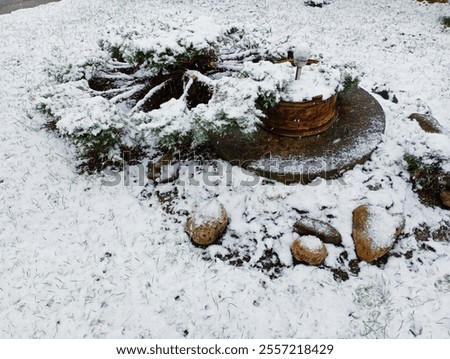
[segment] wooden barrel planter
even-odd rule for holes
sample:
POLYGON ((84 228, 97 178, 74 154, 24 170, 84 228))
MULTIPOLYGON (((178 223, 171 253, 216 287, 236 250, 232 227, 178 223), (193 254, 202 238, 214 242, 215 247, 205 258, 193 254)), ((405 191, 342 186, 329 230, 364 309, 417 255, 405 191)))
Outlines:
POLYGON ((322 100, 322 95, 316 96, 312 100, 299 102, 281 102, 272 110, 267 114, 266 118, 262 120, 263 127, 270 132, 279 135, 289 137, 302 137, 316 135, 325 131, 332 126, 338 116, 337 105, 337 93, 326 100, 322 100))

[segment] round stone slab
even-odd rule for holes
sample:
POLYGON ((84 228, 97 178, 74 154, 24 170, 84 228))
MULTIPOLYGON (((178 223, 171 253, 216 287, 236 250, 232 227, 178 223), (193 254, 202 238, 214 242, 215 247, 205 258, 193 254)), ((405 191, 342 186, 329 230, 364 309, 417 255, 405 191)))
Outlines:
POLYGON ((382 139, 385 128, 385 115, 379 103, 367 92, 360 88, 350 92, 338 94, 338 118, 331 128, 320 135, 300 138, 292 138, 279 136, 260 128, 250 137, 244 135, 237 131, 231 132, 224 136, 212 135, 211 144, 221 158, 240 166, 261 176, 288 184, 299 182, 306 184, 319 177, 326 179, 332 179, 340 176, 343 172, 367 161, 382 139))

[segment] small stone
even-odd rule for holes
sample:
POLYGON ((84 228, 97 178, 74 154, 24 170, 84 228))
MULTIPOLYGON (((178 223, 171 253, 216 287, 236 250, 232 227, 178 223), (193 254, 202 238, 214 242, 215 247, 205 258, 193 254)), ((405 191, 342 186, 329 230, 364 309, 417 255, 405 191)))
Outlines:
POLYGON ((445 130, 440 124, 433 116, 425 114, 413 113, 408 118, 417 122, 422 129, 424 131, 428 133, 434 133, 445 134, 445 130))
POLYGON ((353 210, 353 237, 358 258, 369 263, 374 261, 388 253, 397 238, 401 233, 404 227, 404 218, 400 216, 392 216, 384 208, 372 206, 362 205, 353 210))
POLYGON ((216 201, 213 201, 204 205, 196 211, 193 215, 188 218, 185 228, 186 233, 188 234, 193 242, 198 245, 205 246, 212 244, 217 241, 227 228, 228 222, 228 216, 224 207, 216 201))
POLYGON ((314 236, 303 236, 293 242, 291 249, 293 256, 298 262, 302 262, 306 263, 310 265, 319 265, 323 263, 327 255, 327 250, 325 246, 319 238, 314 236))
POLYGON ((450 208, 450 190, 442 190, 440 193, 440 197, 444 206, 448 208, 450 208))
POLYGON ((326 222, 320 220, 303 217, 294 224, 294 229, 298 234, 303 235, 310 235, 315 236, 324 241, 322 242, 336 245, 340 245, 342 242, 342 237, 338 230, 326 222))

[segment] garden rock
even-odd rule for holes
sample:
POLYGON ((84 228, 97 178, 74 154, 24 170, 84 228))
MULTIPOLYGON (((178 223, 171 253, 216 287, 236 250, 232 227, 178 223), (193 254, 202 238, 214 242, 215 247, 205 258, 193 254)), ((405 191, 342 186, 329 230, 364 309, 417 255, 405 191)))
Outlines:
POLYGON ((294 229, 298 234, 303 235, 310 235, 315 236, 324 241, 322 242, 336 245, 340 245, 342 242, 342 238, 340 233, 332 226, 326 222, 320 220, 304 217, 297 221, 294 225, 294 229))
POLYGON ((294 258, 299 262, 306 263, 310 265, 319 265, 323 263, 327 255, 327 250, 325 246, 319 238, 314 236, 303 236, 293 242, 291 249, 294 258))
POLYGON ((228 224, 228 216, 224 206, 215 200, 204 205, 200 206, 195 210, 194 214, 189 217, 186 224, 185 229, 186 232, 194 243, 201 246, 206 246, 216 242, 225 231, 228 224))
POLYGON ((404 228, 404 218, 398 215, 394 216, 388 213, 384 208, 373 206, 362 205, 353 210, 353 230, 352 230, 355 247, 358 258, 362 260, 370 263, 385 255, 392 247, 394 243, 404 228))
POLYGON ((422 129, 424 131, 428 133, 434 133, 445 134, 446 132, 445 130, 440 124, 433 116, 425 114, 413 113, 408 118, 417 122, 422 129))
POLYGON ((444 206, 448 208, 450 208, 450 190, 442 190, 440 194, 441 199, 444 206))

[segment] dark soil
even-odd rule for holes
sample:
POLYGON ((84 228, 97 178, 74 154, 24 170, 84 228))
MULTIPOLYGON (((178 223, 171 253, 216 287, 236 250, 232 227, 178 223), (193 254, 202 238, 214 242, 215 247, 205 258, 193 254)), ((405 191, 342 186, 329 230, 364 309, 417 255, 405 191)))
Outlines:
POLYGON ((441 23, 446 27, 450 27, 450 16, 444 16, 443 18, 442 16, 441 23))
MULTIPOLYGON (((97 76, 93 77, 88 80, 88 84, 91 89, 95 91, 108 91, 117 88, 117 80, 113 79, 107 78, 102 77, 101 74, 97 74, 97 76)), ((110 98, 114 97, 115 94, 104 94, 103 96, 106 98, 110 98)))
POLYGON ((305 6, 321 8, 325 5, 329 5, 328 4, 327 2, 321 3, 316 3, 315 1, 311 0, 304 2, 305 6))
POLYGON ((408 166, 408 171, 411 175, 411 180, 413 185, 413 189, 418 195, 420 200, 424 205, 438 207, 445 209, 449 209, 443 205, 440 194, 442 189, 449 189, 450 185, 450 175, 444 172, 441 168, 441 163, 437 161, 431 164, 427 164, 420 158, 408 155, 404 157, 404 158, 408 166))
POLYGON ((141 92, 139 94, 140 98, 136 100, 141 100, 151 89, 161 84, 165 81, 167 81, 166 85, 160 89, 149 99, 145 102, 141 108, 145 112, 149 112, 160 107, 164 103, 168 101, 173 98, 179 98, 183 93, 183 84, 181 80, 181 75, 178 73, 172 76, 166 75, 161 75, 151 80, 149 85, 141 92))
POLYGON ((188 92, 187 103, 188 108, 190 109, 194 108, 200 104, 207 104, 211 99, 213 94, 213 90, 207 85, 198 81, 195 81, 190 88, 188 92))
POLYGON ((388 100, 392 102, 397 104, 398 102, 396 95, 389 91, 385 89, 381 90, 377 88, 379 87, 376 87, 372 89, 372 92, 382 97, 383 99, 388 100))
MULTIPOLYGON (((282 264, 279 258, 277 253, 272 250, 271 248, 267 248, 257 262, 251 265, 252 268, 256 268, 270 277, 270 279, 274 279, 279 277, 282 275, 283 269, 287 267, 282 264)), ((238 267, 242 267, 249 263, 251 259, 252 254, 249 248, 243 248, 243 250, 239 252, 237 251, 231 251, 225 255, 219 254, 215 256, 215 258, 223 261, 233 266, 238 267)), ((220 241, 216 244, 220 245, 220 241)))
POLYGON ((169 191, 165 191, 163 192, 159 190, 156 191, 156 195, 159 201, 162 205, 163 210, 167 213, 171 214, 175 214, 174 208, 175 200, 178 196, 179 192, 177 188, 178 187, 172 187, 174 188, 169 191))
POLYGON ((124 145, 120 145, 121 158, 122 158, 124 162, 122 163, 125 163, 129 165, 136 165, 141 163, 146 154, 145 148, 139 147, 131 147, 124 145))
POLYGON ((431 230, 429 226, 423 223, 418 227, 414 229, 414 234, 417 240, 422 241, 434 240, 435 241, 450 241, 450 222, 445 222, 437 229, 431 230))
POLYGON ((349 275, 348 272, 347 272, 341 268, 332 268, 331 271, 332 271, 334 280, 338 282, 342 282, 347 280, 349 279, 349 275))

